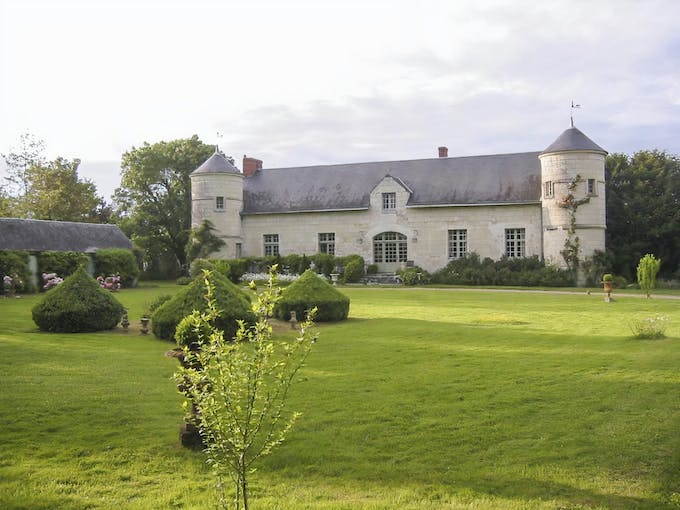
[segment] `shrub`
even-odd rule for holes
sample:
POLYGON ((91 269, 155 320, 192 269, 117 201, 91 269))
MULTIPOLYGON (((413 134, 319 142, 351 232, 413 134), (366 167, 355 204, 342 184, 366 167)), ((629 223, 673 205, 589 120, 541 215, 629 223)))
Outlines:
POLYGON ((669 320, 667 316, 657 315, 658 316, 632 320, 629 324, 635 339, 660 339, 665 338, 665 333, 669 320))
POLYGON ((347 261, 344 267, 343 280, 346 283, 354 283, 359 282, 364 275, 364 259, 357 255, 351 257, 355 257, 347 261))
POLYGON ((147 305, 146 310, 144 315, 147 317, 151 317, 153 314, 159 307, 172 298, 172 295, 168 294, 163 294, 158 296, 152 301, 147 305))
POLYGON ((203 270, 211 271, 215 271, 216 269, 213 263, 207 259, 203 258, 198 258, 193 260, 190 266, 190 275, 191 279, 203 274, 203 270))
POLYGON ((310 267, 311 260, 304 255, 291 254, 282 258, 282 262, 284 271, 290 274, 301 274, 310 267))
POLYGON ((573 284, 573 276, 571 272, 554 267, 547 266, 535 256, 517 259, 504 257, 497 261, 487 258, 483 260, 474 252, 462 258, 453 260, 444 268, 439 270, 432 275, 432 281, 435 283, 461 285, 502 285, 525 286, 569 286, 573 284))
POLYGON ((89 260, 87 254, 76 252, 69 252, 48 251, 37 254, 38 268, 38 273, 55 273, 64 278, 74 273, 80 267, 87 267, 89 260))
POLYGON ((248 271, 248 260, 244 258, 237 259, 232 259, 228 260, 229 266, 230 266, 229 279, 234 283, 238 283, 242 275, 248 271))
POLYGON ((186 276, 181 276, 176 279, 176 284, 183 286, 188 285, 194 280, 190 277, 186 276))
MULTIPOLYGON (((167 340, 173 340, 177 326, 185 316, 191 314, 194 310, 203 311, 208 307, 205 298, 205 278, 198 277, 193 280, 183 289, 156 309, 152 316, 152 331, 156 337, 167 340)), ((243 320, 251 324, 254 320, 254 314, 251 309, 250 300, 242 290, 218 272, 210 272, 207 277, 214 287, 215 297, 220 316, 214 326, 225 332, 225 337, 230 338, 234 336, 238 327, 237 320, 243 320)))
POLYGON ((119 275, 121 285, 128 288, 135 286, 140 273, 136 257, 132 250, 122 249, 99 249, 94 254, 94 262, 95 274, 103 276, 114 275, 119 275))
POLYGON ((281 300, 277 302, 274 311, 274 316, 282 320, 290 320, 290 311, 295 311, 298 320, 302 320, 306 317, 307 311, 315 307, 319 308, 314 320, 321 322, 338 321, 347 319, 349 311, 350 300, 326 281, 322 279, 310 269, 301 274, 300 278, 284 289, 281 300))
POLYGON ((228 260, 222 259, 210 259, 198 258, 191 263, 190 270, 190 275, 192 279, 197 276, 202 275, 204 270, 213 271, 217 271, 227 278, 231 279, 231 266, 228 260))
POLYGON ((334 273, 336 264, 334 256, 329 254, 322 253, 318 253, 311 257, 316 272, 328 276, 332 273, 334 273))
POLYGON ((656 258, 653 254, 647 254, 641 258, 637 267, 637 281, 640 288, 645 292, 649 299, 651 291, 656 287, 656 277, 661 265, 661 260, 656 258))
POLYGON ((0 251, 0 277, 8 276, 12 278, 14 291, 22 293, 36 291, 29 267, 29 254, 25 251, 0 251))
POLYGON ((397 272, 401 280, 404 285, 416 285, 425 284, 429 282, 430 276, 428 272, 417 266, 416 267, 408 268, 401 270, 397 272))
POLYGON ((377 274, 378 270, 378 265, 376 264, 371 264, 367 266, 366 270, 366 274, 371 275, 377 274))
POLYGON ((81 267, 61 284, 46 293, 42 301, 35 305, 32 311, 33 320, 41 331, 73 333, 78 332, 89 332, 113 329, 121 319, 125 311, 123 305, 116 300, 111 293, 101 288, 95 280, 81 267))

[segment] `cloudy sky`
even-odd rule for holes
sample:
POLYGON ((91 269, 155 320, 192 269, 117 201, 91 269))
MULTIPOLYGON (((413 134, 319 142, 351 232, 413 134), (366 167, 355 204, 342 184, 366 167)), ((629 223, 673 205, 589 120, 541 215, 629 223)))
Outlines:
POLYGON ((680 155, 680 2, 673 0, 562 0, 526 1, 454 0, 0 0, 0 154, 11 152, 26 131, 45 141, 48 157, 81 158, 81 176, 92 179, 106 198, 119 183, 118 165, 123 152, 141 144, 199 135, 206 143, 216 143, 239 163, 244 154, 262 159, 266 167, 437 157, 437 146, 448 145, 450 156, 543 150, 569 125, 572 99, 582 107, 574 112, 575 125, 608 151, 631 154, 640 149, 658 148, 680 155))

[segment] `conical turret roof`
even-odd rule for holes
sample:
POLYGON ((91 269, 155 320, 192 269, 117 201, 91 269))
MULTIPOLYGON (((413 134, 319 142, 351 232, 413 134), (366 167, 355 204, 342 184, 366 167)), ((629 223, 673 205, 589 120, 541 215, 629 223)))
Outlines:
POLYGON ((572 126, 566 130, 547 148, 541 154, 566 151, 592 151, 607 154, 607 151, 602 148, 590 139, 582 132, 577 128, 572 126))
POLYGON ((195 170, 192 174, 207 173, 233 173, 240 174, 241 172, 221 153, 216 149, 215 153, 209 157, 206 161, 195 170))

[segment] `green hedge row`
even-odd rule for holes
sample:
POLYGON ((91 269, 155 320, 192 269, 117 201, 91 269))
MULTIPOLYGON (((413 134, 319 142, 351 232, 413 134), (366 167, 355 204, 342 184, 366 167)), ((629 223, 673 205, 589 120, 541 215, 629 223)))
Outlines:
MULTIPOLYGON (((129 287, 134 285, 139 274, 139 269, 135 255, 131 250, 121 249, 100 249, 93 255, 94 269, 94 276, 103 276, 120 275, 123 287, 129 287)), ((63 278, 70 276, 80 267, 88 268, 89 259, 87 254, 77 252, 69 252, 47 251, 36 254, 37 264, 38 286, 42 287, 43 283, 40 275, 44 273, 54 273, 63 278)), ((17 292, 35 292, 36 290, 32 282, 29 264, 29 251, 0 251, 0 277, 8 275, 15 279, 17 292)))
POLYGON ((481 259, 478 254, 473 253, 463 258, 452 260, 443 268, 433 273, 430 279, 431 283, 461 285, 488 285, 511 286, 541 286, 560 287, 573 286, 575 282, 573 272, 546 265, 537 256, 522 258, 505 258, 495 261, 489 258, 481 259))

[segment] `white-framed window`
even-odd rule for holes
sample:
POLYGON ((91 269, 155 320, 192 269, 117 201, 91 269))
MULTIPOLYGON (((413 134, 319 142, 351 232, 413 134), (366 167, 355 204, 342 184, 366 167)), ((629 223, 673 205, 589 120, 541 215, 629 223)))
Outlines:
POLYGON ((407 262, 407 237, 401 233, 395 232, 385 232, 378 235, 373 238, 374 257, 374 263, 382 263, 407 262))
POLYGON ((225 208, 225 204, 224 197, 222 196, 217 196, 215 199, 215 209, 218 210, 224 210, 225 208))
POLYGON ((543 187, 544 185, 544 190, 543 190, 545 199, 546 198, 550 198, 554 197, 554 182, 552 181, 545 181, 543 187))
POLYGON ((264 252, 264 256, 275 256, 279 255, 279 234, 264 234, 263 237, 264 252))
POLYGON ((594 179, 588 179, 587 182, 587 194, 591 196, 593 196, 597 195, 596 180, 594 179))
POLYGON ((524 228, 514 228, 510 229, 505 229, 505 255, 510 258, 525 257, 525 252, 526 234, 524 228))
POLYGON ((319 253, 323 253, 333 255, 335 255, 335 233, 318 233, 318 247, 319 253))
POLYGON ((386 192, 382 194, 382 210, 396 210, 396 192, 386 192))
POLYGON ((467 252, 467 229, 453 229, 448 231, 448 259, 454 259, 461 258, 465 256, 467 252))

